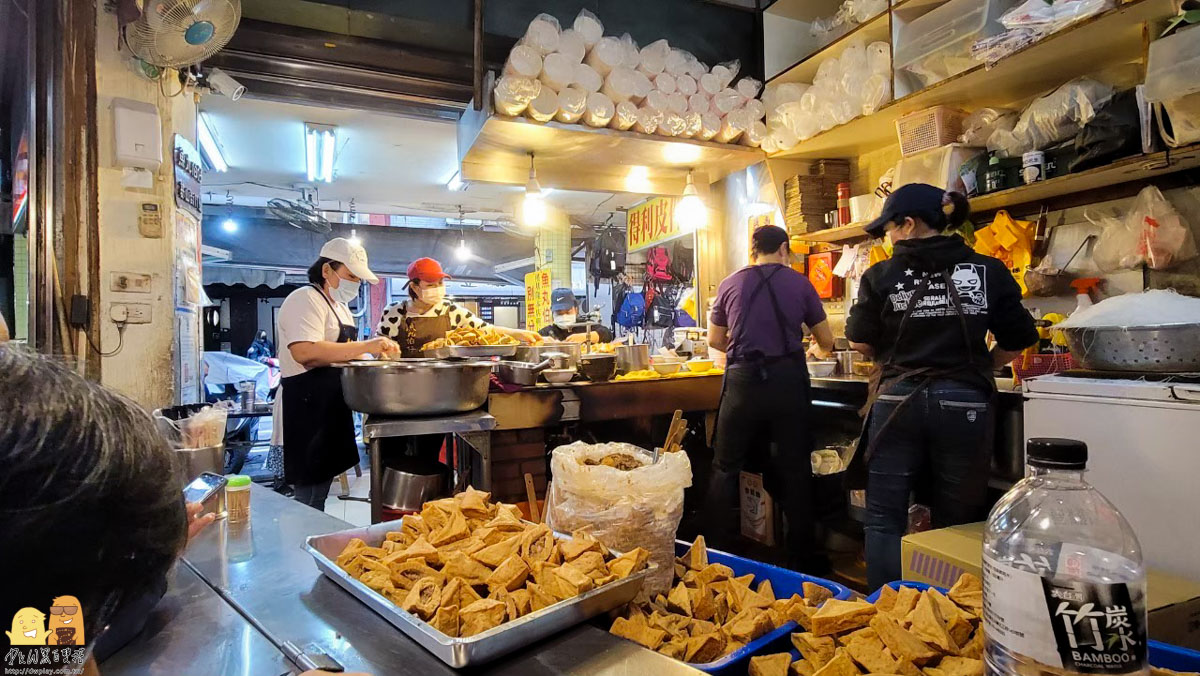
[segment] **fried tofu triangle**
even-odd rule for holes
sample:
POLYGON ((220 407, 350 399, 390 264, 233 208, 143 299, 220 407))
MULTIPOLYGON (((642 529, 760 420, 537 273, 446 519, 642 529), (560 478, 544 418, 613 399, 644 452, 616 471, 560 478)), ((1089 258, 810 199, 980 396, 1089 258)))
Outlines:
POLYGON ((791 663, 791 657, 789 653, 778 653, 774 654, 751 657, 748 670, 749 676, 787 676, 789 667, 791 663))

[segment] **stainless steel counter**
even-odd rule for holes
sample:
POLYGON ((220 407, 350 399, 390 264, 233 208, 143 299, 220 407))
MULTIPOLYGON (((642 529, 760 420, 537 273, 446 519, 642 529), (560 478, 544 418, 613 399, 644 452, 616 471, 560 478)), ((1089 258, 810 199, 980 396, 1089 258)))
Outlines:
MULTIPOLYGON (((189 544, 183 558, 218 594, 203 595, 199 580, 178 570, 167 598, 184 603, 194 596, 211 605, 184 613, 177 610, 169 631, 149 633, 106 663, 104 673, 121 673, 280 674, 269 650, 260 647, 265 632, 275 642, 289 641, 303 648, 314 644, 350 670, 380 675, 423 676, 456 673, 391 626, 388 622, 322 575, 302 546, 306 536, 350 528, 347 523, 256 485, 251 488, 251 523, 239 528, 220 521, 207 529, 189 544), (248 623, 241 634, 207 618, 219 611, 218 600, 251 619, 264 633, 255 633, 248 623), (213 656, 214 645, 224 637, 233 642, 229 657, 213 656), (239 656, 249 649, 251 656, 243 661, 239 656)), ((519 676, 555 675, 604 676, 700 674, 688 666, 613 636, 595 626, 581 625, 471 673, 519 676)))
POLYGON ((167 592, 147 618, 145 628, 139 636, 101 665, 101 672, 106 676, 185 673, 189 676, 275 676, 293 671, 293 666, 279 650, 187 566, 181 562, 171 573, 167 592))

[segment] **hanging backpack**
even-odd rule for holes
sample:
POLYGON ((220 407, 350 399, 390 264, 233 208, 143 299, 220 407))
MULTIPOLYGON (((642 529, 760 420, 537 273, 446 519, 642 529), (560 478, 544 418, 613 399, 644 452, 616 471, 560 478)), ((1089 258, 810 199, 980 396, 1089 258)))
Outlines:
POLYGON ((674 327, 676 318, 676 312, 673 301, 669 294, 660 292, 656 294, 650 306, 649 313, 649 325, 656 328, 670 328, 674 327))
POLYGON ((631 329, 639 327, 644 323, 646 308, 645 296, 641 293, 631 291, 626 293, 615 316, 615 323, 623 327, 631 329))
POLYGON ((647 253, 646 274, 646 279, 650 282, 668 282, 672 281, 671 267, 671 257, 666 247, 652 247, 647 253))
POLYGON ((625 244, 621 231, 614 228, 608 228, 601 231, 596 238, 591 263, 591 272, 597 290, 601 279, 614 279, 623 272, 626 263, 625 244))
POLYGON ((690 284, 694 275, 694 249, 690 247, 682 240, 678 240, 673 243, 670 258, 669 271, 674 282, 681 284, 690 284))

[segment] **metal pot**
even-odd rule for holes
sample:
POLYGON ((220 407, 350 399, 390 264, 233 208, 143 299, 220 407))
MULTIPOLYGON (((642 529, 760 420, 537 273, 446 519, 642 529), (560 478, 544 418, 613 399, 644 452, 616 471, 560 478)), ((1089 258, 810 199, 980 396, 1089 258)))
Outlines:
POLYGON ((555 354, 563 354, 567 355, 566 368, 578 368, 581 352, 581 344, 566 342, 545 342, 539 345, 522 345, 517 347, 513 360, 530 363, 540 363, 555 354))
POLYGON ((616 365, 617 373, 623 375, 631 372, 650 369, 650 357, 649 346, 645 344, 634 344, 632 345, 619 345, 615 347, 616 365))
POLYGON ((537 364, 515 361, 501 361, 496 364, 495 371, 500 381, 517 385, 532 386, 536 384, 539 374, 551 365, 552 360, 547 359, 537 364))
POLYGON ((356 361, 335 365, 342 369, 341 379, 345 401, 352 410, 370 414, 401 416, 430 415, 464 412, 478 408, 486 402, 489 386, 489 377, 493 366, 492 362, 446 362, 423 359, 388 361, 356 361))
POLYGON ((579 372, 592 382, 599 382, 611 380, 615 374, 616 368, 616 356, 612 354, 593 354, 584 354, 580 361, 579 372))
POLYGON ((419 511, 424 503, 441 497, 445 494, 448 481, 448 468, 442 464, 440 467, 430 467, 412 471, 407 471, 391 467, 385 468, 383 476, 381 495, 381 504, 390 509, 406 511, 419 511))

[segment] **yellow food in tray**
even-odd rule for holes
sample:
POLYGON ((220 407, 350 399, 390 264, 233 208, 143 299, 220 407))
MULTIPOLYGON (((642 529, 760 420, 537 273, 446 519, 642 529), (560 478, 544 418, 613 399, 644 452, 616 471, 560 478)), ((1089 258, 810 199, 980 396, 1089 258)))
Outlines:
POLYGON ((359 538, 352 539, 335 560, 338 566, 356 579, 447 636, 466 638, 638 572, 646 567, 649 553, 640 548, 615 557, 591 535, 578 531, 568 540, 559 540, 546 525, 524 522, 515 506, 490 502, 491 494, 470 488, 454 497, 425 503, 420 514, 404 516, 399 531, 388 532, 379 547, 371 547, 359 538))
POLYGON ((623 375, 616 376, 613 380, 626 382, 631 381, 682 378, 717 375, 723 374, 724 370, 715 367, 707 371, 699 372, 686 371, 682 370, 674 374, 666 375, 662 375, 652 370, 646 370, 632 371, 623 375))
POLYGON ((422 350, 438 349, 449 346, 467 346, 496 345, 500 346, 517 345, 519 341, 490 327, 475 328, 469 327, 461 327, 447 333, 446 337, 429 342, 422 346, 422 350))

